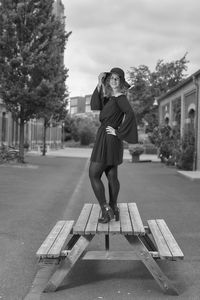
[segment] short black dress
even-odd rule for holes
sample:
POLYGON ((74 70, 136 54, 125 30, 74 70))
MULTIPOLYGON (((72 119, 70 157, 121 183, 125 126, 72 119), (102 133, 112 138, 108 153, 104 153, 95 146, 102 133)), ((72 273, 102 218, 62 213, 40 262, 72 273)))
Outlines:
POLYGON ((91 162, 99 162, 104 164, 107 166, 120 165, 123 161, 123 140, 129 143, 138 143, 138 137, 137 126, 136 122, 135 115, 125 95, 121 95, 116 97, 112 95, 109 99, 101 97, 101 95, 96 88, 91 98, 91 110, 100 110, 100 115, 99 117, 101 124, 97 132, 96 138, 91 157, 91 162), (107 133, 106 130, 107 125, 113 127, 116 131, 116 136, 107 133))

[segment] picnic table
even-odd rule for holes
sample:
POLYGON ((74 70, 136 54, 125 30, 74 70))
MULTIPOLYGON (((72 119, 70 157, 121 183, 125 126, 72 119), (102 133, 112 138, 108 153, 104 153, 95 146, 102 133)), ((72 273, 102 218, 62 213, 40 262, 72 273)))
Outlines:
POLYGON ((58 265, 55 271, 49 279, 44 290, 46 292, 51 292, 56 291, 64 279, 79 259, 88 260, 140 260, 145 265, 165 294, 178 295, 178 291, 171 280, 165 275, 158 264, 158 260, 171 260, 173 261, 184 258, 184 255, 166 223, 163 219, 146 220, 148 225, 144 226, 136 203, 119 203, 118 205, 120 212, 120 219, 117 223, 114 219, 108 223, 104 224, 97 222, 100 215, 100 206, 96 204, 86 203, 83 207, 79 216, 76 222, 72 220, 64 220, 58 221, 40 247, 36 253, 40 263, 53 264, 58 265), (113 234, 123 236, 131 246, 132 251, 110 251, 110 238, 113 234), (100 235, 105 235, 105 249, 96 251, 91 250, 87 251, 86 249, 94 237, 100 235))

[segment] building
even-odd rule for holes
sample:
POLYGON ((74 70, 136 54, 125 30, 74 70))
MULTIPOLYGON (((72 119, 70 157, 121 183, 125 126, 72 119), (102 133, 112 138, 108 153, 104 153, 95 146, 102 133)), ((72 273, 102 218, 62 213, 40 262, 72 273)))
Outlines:
POLYGON ((195 133, 195 150, 196 154, 195 163, 195 169, 199 171, 200 169, 200 95, 199 91, 200 81, 200 70, 199 70, 187 78, 182 82, 162 96, 158 98, 159 108, 159 123, 162 124, 167 121, 171 127, 172 127, 178 124, 180 126, 181 134, 182 136, 184 131, 187 126, 193 126, 195 133))
POLYGON ((85 113, 86 101, 85 97, 77 96, 75 97, 71 97, 70 100, 70 115, 74 115, 81 114, 85 113))
POLYGON ((99 111, 92 111, 90 105, 91 97, 92 95, 90 94, 88 94, 84 96, 80 96, 72 97, 70 99, 70 107, 69 112, 70 110, 70 114, 73 118, 73 116, 83 116, 83 117, 88 115, 89 116, 94 116, 97 120, 99 117, 99 111))

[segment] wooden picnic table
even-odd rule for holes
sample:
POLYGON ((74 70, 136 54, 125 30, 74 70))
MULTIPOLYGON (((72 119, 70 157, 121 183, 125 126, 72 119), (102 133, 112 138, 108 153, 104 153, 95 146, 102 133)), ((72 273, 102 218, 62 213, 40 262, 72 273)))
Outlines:
POLYGON ((174 260, 183 259, 184 255, 168 227, 166 223, 163 219, 147 220, 147 226, 144 226, 139 212, 136 203, 119 203, 118 205, 120 212, 120 220, 117 222, 113 220, 107 224, 98 223, 98 219, 101 213, 99 205, 95 204, 87 203, 83 207, 79 216, 76 222, 63 220, 58 221, 38 250, 36 254, 39 259, 40 263, 50 263, 59 264, 55 271, 47 283, 45 290, 46 292, 55 291, 61 284, 64 279, 79 259, 90 260, 138 260, 142 261, 161 288, 165 293, 173 295, 178 295, 177 289, 167 276, 163 272, 160 268, 157 262, 158 259, 167 260, 174 260), (110 236, 114 234, 124 237, 132 247, 132 251, 110 251, 110 236), (94 237, 100 234, 105 236, 105 250, 91 251, 86 251, 86 249, 94 237))

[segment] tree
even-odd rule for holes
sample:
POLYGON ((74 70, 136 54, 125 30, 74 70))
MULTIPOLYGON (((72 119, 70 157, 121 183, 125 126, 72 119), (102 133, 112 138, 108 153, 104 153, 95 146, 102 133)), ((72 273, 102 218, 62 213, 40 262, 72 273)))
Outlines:
POLYGON ((156 67, 154 72, 151 73, 151 80, 152 84, 155 90, 156 88, 159 92, 158 96, 161 94, 165 93, 172 88, 182 81, 184 79, 185 79, 186 75, 183 71, 187 71, 187 63, 190 62, 186 59, 187 53, 180 59, 175 61, 164 63, 164 61, 162 60, 158 60, 156 67))
POLYGON ((131 103, 136 114, 137 120, 140 124, 145 114, 149 112, 149 107, 152 102, 151 80, 151 74, 150 70, 147 66, 143 65, 138 66, 140 67, 132 67, 130 72, 129 70, 129 74, 131 86, 131 87, 129 91, 129 99, 131 103))
MULTIPOLYGON (((54 33, 49 41, 47 50, 48 54, 48 61, 44 62, 42 72, 43 78, 40 85, 37 87, 41 102, 41 109, 37 115, 38 118, 44 118, 43 143, 43 156, 46 152, 46 130, 50 125, 52 121, 58 122, 65 120, 67 113, 67 102, 68 92, 65 83, 67 76, 68 71, 64 66, 63 55, 65 43, 71 33, 65 34, 64 28, 64 24, 57 19, 54 25, 54 33)), ((40 70, 41 73, 41 67, 40 70)))
POLYGON ((152 73, 147 66, 143 65, 137 67, 132 67, 129 72, 129 78, 131 86, 129 93, 130 93, 129 99, 136 113, 136 116, 139 124, 142 124, 144 119, 148 122, 151 129, 157 125, 158 121, 158 114, 156 110, 153 106, 153 104, 155 97, 159 97, 160 95, 166 93, 170 89, 175 86, 183 80, 186 76, 184 72, 187 70, 187 66, 188 60, 186 59, 187 53, 181 58, 182 59, 166 63, 162 60, 158 60, 154 71, 152 73))
MULTIPOLYGON (((55 47, 59 45, 60 49, 64 49, 64 44, 69 35, 62 31, 58 21, 52 13, 53 9, 53 0, 0 0, 0 92, 7 109, 11 112, 14 118, 20 122, 20 141, 19 145, 20 155, 20 161, 24 163, 24 126, 25 122, 37 116, 48 107, 48 113, 51 106, 57 105, 56 101, 60 95, 58 95, 58 91, 61 84, 63 89, 63 80, 66 76, 66 70, 62 69, 57 77, 57 68, 54 69, 53 59, 50 55, 50 51, 55 47), (55 95, 55 101, 51 101, 55 95)), ((54 55, 54 62, 60 59, 58 55, 54 55)))

